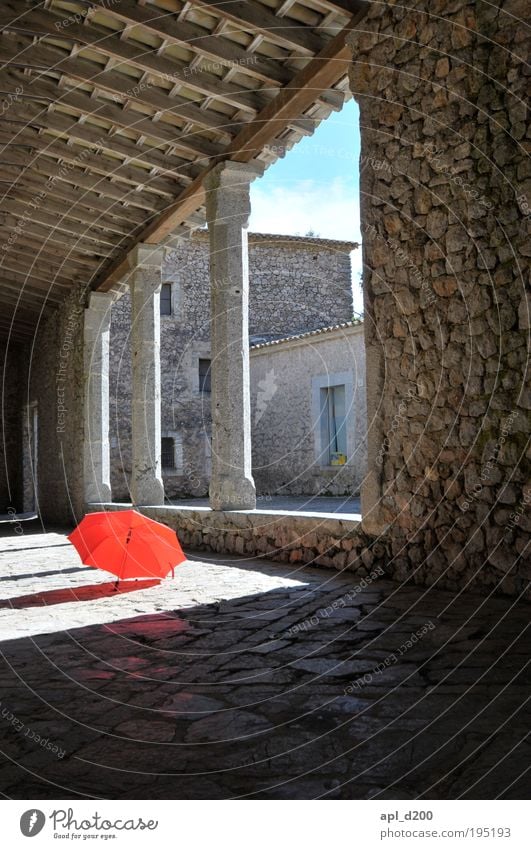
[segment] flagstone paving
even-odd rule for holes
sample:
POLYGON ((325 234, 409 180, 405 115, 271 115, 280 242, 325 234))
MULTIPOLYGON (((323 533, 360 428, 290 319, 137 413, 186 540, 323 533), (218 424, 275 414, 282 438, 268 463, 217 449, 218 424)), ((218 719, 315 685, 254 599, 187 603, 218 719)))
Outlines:
POLYGON ((131 582, 115 593, 109 575, 79 565, 79 558, 62 534, 27 534, 0 539, 0 791, 10 798, 368 798, 526 798, 531 745, 527 729, 529 686, 528 646, 529 606, 510 599, 403 586, 380 577, 359 588, 359 579, 322 569, 290 569, 264 561, 222 557, 189 561, 164 583, 131 582))

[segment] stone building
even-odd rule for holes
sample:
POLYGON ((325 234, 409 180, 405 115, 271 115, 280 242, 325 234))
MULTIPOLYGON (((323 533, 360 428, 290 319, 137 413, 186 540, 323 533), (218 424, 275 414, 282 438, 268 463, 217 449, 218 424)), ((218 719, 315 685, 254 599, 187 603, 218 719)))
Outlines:
POLYGON ((366 472, 365 342, 362 322, 359 320, 252 346, 250 351, 253 464, 253 475, 259 494, 301 495, 357 495, 366 472))
MULTIPOLYGON (((161 420, 162 472, 166 497, 207 496, 211 473, 210 314, 210 294, 208 233, 198 230, 192 238, 167 251, 164 260, 161 299, 161 420)), ((249 274, 250 278, 249 329, 251 340, 266 340, 288 334, 296 334, 332 324, 348 322, 353 317, 351 255, 356 243, 310 237, 283 236, 251 233, 249 237, 249 274)), ((127 501, 130 497, 131 449, 131 299, 125 294, 113 307, 110 335, 111 459, 111 481, 115 500, 127 501)), ((359 490, 358 475, 352 486, 359 490)), ((270 494, 269 481, 263 483, 270 494)), ((303 427, 310 427, 309 417, 303 427)))

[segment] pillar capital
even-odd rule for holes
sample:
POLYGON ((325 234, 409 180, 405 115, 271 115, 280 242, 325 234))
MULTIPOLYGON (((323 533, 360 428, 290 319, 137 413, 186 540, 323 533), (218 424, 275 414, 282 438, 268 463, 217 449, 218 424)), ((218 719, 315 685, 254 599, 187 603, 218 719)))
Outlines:
POLYGON ((229 161, 218 163, 206 176, 204 183, 207 195, 206 207, 208 224, 216 223, 228 226, 232 225, 247 228, 251 210, 250 206, 249 189, 250 183, 263 174, 265 167, 263 163, 256 162, 244 163, 229 161))
POLYGON ((95 291, 89 293, 86 307, 85 318, 89 318, 93 316, 97 316, 106 317, 108 313, 110 321, 110 310, 115 300, 114 293, 108 292, 101 292, 95 291))
POLYGON ((152 267, 161 267, 164 260, 165 248, 157 244, 152 245, 144 243, 139 243, 127 254, 127 262, 129 270, 133 271, 139 268, 152 267))

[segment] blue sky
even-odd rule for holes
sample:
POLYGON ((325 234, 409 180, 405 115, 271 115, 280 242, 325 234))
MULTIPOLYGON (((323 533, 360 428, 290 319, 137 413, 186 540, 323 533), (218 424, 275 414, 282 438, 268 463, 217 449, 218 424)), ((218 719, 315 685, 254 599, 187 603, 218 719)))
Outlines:
MULTIPOLYGON (((262 179, 254 182, 251 189, 252 214, 250 224, 250 231, 302 235, 311 230, 323 237, 360 241, 359 204, 359 111, 355 100, 350 100, 340 113, 334 113, 318 127, 313 136, 304 139, 268 170, 262 179)), ((361 267, 361 251, 353 252, 353 274, 355 282, 361 267)), ((356 283, 354 289, 356 311, 361 309, 361 300, 356 283)))

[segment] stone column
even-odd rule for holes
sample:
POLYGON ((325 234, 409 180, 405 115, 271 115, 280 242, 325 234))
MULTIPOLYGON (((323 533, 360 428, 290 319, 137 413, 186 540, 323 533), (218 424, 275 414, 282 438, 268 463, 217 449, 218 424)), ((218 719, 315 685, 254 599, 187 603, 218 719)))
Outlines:
POLYGON ((247 229, 250 213, 250 182, 263 173, 263 165, 256 163, 251 164, 224 162, 214 168, 205 181, 207 196, 207 217, 210 239, 211 319, 212 451, 212 472, 210 490, 210 503, 213 510, 256 509, 256 494, 251 468, 251 434, 248 311, 249 291, 247 229))
POLYGON ((109 348, 111 309, 114 298, 110 293, 92 292, 89 297, 89 303, 84 315, 84 364, 85 386, 84 439, 84 495, 86 503, 111 502, 109 437, 109 348))
POLYGON ((129 278, 131 294, 132 400, 132 460, 131 497, 134 505, 155 506, 164 504, 164 491, 161 472, 161 389, 160 366, 160 303, 161 273, 164 249, 157 246, 142 244, 136 246, 128 258, 131 271, 129 278))

